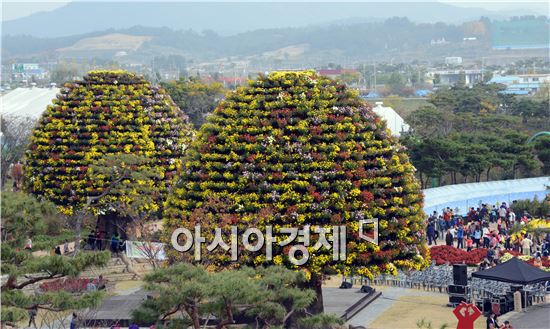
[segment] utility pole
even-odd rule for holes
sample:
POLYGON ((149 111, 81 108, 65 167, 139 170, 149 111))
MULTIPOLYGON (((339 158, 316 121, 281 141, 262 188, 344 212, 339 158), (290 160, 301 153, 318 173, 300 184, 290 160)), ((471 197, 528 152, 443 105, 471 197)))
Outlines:
POLYGON ((367 92, 367 87, 366 74, 366 70, 364 62, 363 65, 363 74, 364 84, 365 92, 367 92))
POLYGON ((374 92, 376 93, 377 88, 376 73, 377 73, 376 70, 376 64, 374 61, 373 65, 374 71, 374 92))
POLYGON ((483 78, 483 61, 485 58, 486 57, 481 57, 481 83, 485 82, 485 80, 483 78))

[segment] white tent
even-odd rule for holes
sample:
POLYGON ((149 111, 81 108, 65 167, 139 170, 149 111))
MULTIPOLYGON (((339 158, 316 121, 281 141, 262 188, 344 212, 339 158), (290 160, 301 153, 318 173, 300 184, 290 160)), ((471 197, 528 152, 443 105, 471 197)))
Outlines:
POLYGON ((382 102, 376 102, 376 105, 373 109, 376 114, 386 121, 387 126, 390 130, 393 135, 399 137, 401 133, 409 131, 410 127, 404 120, 395 110, 390 107, 384 107, 382 102))
POLYGON ((0 107, 2 116, 3 115, 39 118, 42 114, 48 105, 52 104, 52 100, 56 98, 56 96, 59 92, 59 88, 41 88, 33 87, 31 88, 17 88, 0 96, 0 107))
POLYGON ((542 177, 511 180, 506 180, 485 182, 450 185, 434 188, 424 189, 424 209, 427 214, 437 211, 440 213, 442 209, 449 207, 452 209, 459 208, 459 214, 465 214, 470 207, 479 207, 482 203, 489 204, 499 204, 503 202, 510 204, 515 200, 528 199, 534 199, 535 196, 542 200, 550 191, 547 189, 550 185, 550 176, 542 177))

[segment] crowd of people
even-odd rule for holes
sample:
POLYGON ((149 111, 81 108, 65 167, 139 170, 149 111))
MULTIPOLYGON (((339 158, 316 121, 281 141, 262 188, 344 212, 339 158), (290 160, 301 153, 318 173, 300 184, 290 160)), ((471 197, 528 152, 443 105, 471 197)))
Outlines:
POLYGON ((125 250, 125 245, 126 241, 121 238, 118 232, 116 232, 112 235, 110 239, 106 239, 106 232, 96 227, 96 230, 92 230, 88 236, 86 240, 85 249, 96 250, 105 250, 108 244, 113 255, 121 251, 125 250))
POLYGON ((491 206, 484 204, 477 208, 471 207, 466 216, 456 215, 452 209, 446 207, 440 215, 435 211, 428 217, 426 230, 428 245, 437 245, 438 238, 443 240, 444 244, 469 251, 480 247, 488 249, 486 261, 481 267, 495 265, 505 250, 512 250, 526 255, 535 257, 535 265, 542 266, 541 256, 549 256, 550 248, 550 233, 543 237, 534 237, 529 234, 524 234, 513 240, 509 230, 516 225, 525 225, 533 218, 526 212, 520 215, 504 202, 500 206, 496 205, 491 206))

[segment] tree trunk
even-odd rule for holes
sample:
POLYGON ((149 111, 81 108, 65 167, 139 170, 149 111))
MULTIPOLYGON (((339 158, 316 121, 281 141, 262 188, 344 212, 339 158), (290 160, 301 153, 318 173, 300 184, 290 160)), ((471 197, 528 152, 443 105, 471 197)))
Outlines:
POLYGON ((195 329, 200 329, 200 316, 198 311, 198 307, 196 304, 193 308, 192 313, 192 317, 193 325, 195 329))
POLYGON ((76 232, 75 239, 75 254, 79 252, 80 248, 81 233, 82 227, 82 222, 84 215, 80 214, 77 214, 76 218, 75 229, 75 234, 76 232))
POLYGON ((486 175, 486 181, 489 181, 490 179, 490 172, 492 168, 490 166, 487 170, 486 175))
POLYGON ((324 312, 323 300, 322 291, 322 275, 312 274, 311 278, 309 282, 309 288, 311 288, 315 290, 316 294, 316 299, 313 304, 309 307, 309 311, 313 314, 320 314, 324 312))

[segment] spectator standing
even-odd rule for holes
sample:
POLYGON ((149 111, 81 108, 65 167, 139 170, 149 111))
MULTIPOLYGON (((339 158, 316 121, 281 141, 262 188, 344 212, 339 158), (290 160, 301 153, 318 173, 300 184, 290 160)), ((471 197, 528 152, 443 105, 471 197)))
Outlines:
POLYGON ((479 212, 479 217, 482 219, 486 218, 488 216, 488 212, 489 212, 487 208, 487 205, 486 204, 482 204, 482 207, 480 211, 479 212))
POLYGON ((531 248, 533 244, 532 240, 531 240, 527 234, 526 234, 522 242, 521 241, 522 251, 524 255, 526 255, 530 256, 531 254, 531 248))
POLYGON ((444 238, 446 230, 446 225, 445 221, 442 216, 439 216, 438 223, 439 223, 438 228, 439 232, 440 232, 439 236, 442 238, 444 238))
POLYGON ((448 246, 452 246, 453 244, 453 236, 450 230, 451 229, 447 230, 447 232, 445 236, 446 245, 448 246))
POLYGON ((453 238, 453 241, 456 236, 456 232, 457 230, 455 226, 453 226, 450 228, 450 232, 453 238))
POLYGON ((474 233, 474 243, 476 244, 476 248, 479 248, 480 244, 480 241, 482 233, 481 228, 480 230, 479 226, 476 226, 474 233))
POLYGON ((95 234, 95 248, 93 249, 101 250, 101 248, 102 244, 100 231, 98 227, 96 227, 95 234))
POLYGON ((490 241, 491 237, 489 229, 487 226, 484 226, 482 230, 483 238, 483 247, 485 248, 489 248, 490 241))
POLYGON ((473 244, 473 240, 471 236, 468 236, 466 240, 466 244, 467 250, 468 252, 472 250, 473 244))
POLYGON ((456 231, 457 244, 457 248, 462 249, 464 248, 463 242, 464 236, 464 228, 461 224, 456 231))
POLYGON ((499 218, 502 220, 504 220, 506 219, 508 210, 507 210, 505 202, 504 204, 503 202, 498 211, 499 218))
POLYGON ((428 245, 432 245, 432 240, 436 246, 437 245, 435 235, 435 230, 434 223, 430 222, 429 221, 427 228, 428 245))
POLYGON ((492 313, 491 313, 488 318, 487 321, 487 329, 498 329, 499 327, 497 318, 496 314, 492 313))
POLYGON ((490 221, 493 222, 497 219, 497 213, 498 213, 497 209, 495 205, 493 205, 490 215, 490 221))
POLYGON ((118 234, 119 233, 115 233, 111 238, 111 243, 110 248, 111 246, 111 252, 115 254, 117 254, 119 251, 119 246, 120 238, 118 234))
POLYGON ((104 242, 106 237, 106 232, 104 230, 100 230, 99 233, 99 250, 104 250, 106 246, 106 243, 104 242))
POLYGON ((96 248, 95 234, 95 232, 93 229, 88 236, 87 241, 87 243, 92 251, 93 250, 96 248))

